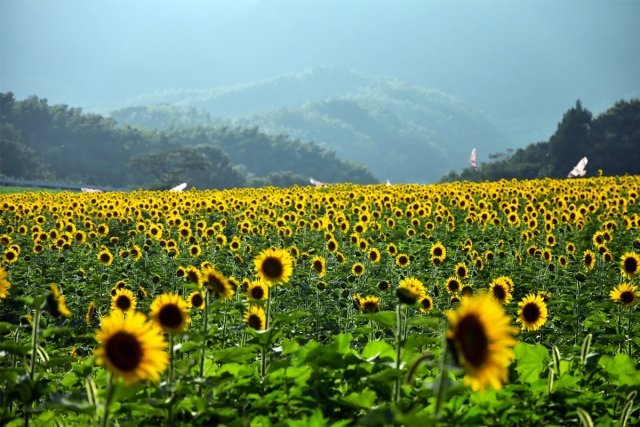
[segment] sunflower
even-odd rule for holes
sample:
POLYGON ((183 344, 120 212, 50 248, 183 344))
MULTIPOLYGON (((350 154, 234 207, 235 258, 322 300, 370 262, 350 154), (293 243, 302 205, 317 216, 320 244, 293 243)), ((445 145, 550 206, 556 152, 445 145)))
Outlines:
POLYGON ((203 293, 200 291, 194 291, 188 296, 187 301, 188 305, 192 308, 200 309, 205 308, 206 304, 203 293))
POLYGON ((190 284, 191 283, 192 283, 197 285, 202 288, 202 275, 200 271, 197 267, 193 266, 190 266, 185 269, 185 276, 190 284))
POLYGON ((596 259, 595 254, 590 250, 586 250, 584 253, 583 257, 583 261, 584 265, 587 270, 591 270, 594 268, 596 259))
POLYGON ((430 252, 432 258, 439 258, 443 261, 446 257, 446 249, 444 245, 439 241, 431 247, 430 252))
POLYGON ((420 309, 423 313, 427 313, 433 309, 433 300, 430 296, 426 295, 420 300, 420 305, 421 305, 420 309))
POLYGON ((377 285, 380 290, 384 292, 384 291, 388 291, 390 288, 390 284, 388 281, 384 280, 381 281, 377 283, 379 284, 377 285))
POLYGON ((415 278, 411 277, 400 281, 398 287, 396 291, 396 295, 401 303, 409 305, 413 305, 420 301, 424 298, 426 292, 424 286, 421 281, 415 278))
POLYGON ((396 265, 401 266, 399 267, 404 268, 406 267, 410 264, 410 260, 409 256, 403 253, 400 253, 396 258, 396 265))
POLYGON ((545 291, 538 291, 537 295, 540 296, 545 303, 549 301, 551 298, 551 294, 545 291))
POLYGON ((4 253, 3 258, 6 263, 10 264, 18 260, 18 253, 15 249, 11 248, 8 248, 4 253))
POLYGON ((94 320, 96 313, 96 306, 95 302, 91 302, 88 307, 87 310, 86 316, 85 316, 87 325, 88 324, 92 324, 90 323, 94 320))
MULTIPOLYGON (((358 310, 361 310, 363 298, 361 297, 359 293, 353 297, 353 303, 354 307, 358 310)), ((345 290, 344 292, 347 292, 347 296, 348 295, 348 291, 345 290)))
POLYGON ((361 263, 358 262, 353 265, 351 270, 353 275, 358 276, 356 277, 363 275, 365 271, 365 266, 361 263))
POLYGON ((360 306, 360 310, 364 313, 372 313, 376 312, 379 308, 380 302, 380 298, 379 298, 375 296, 367 296, 361 300, 360 306))
POLYGON ((576 247, 574 243, 569 242, 569 243, 566 244, 566 252, 571 255, 572 255, 575 253, 576 249, 576 247))
POLYGON ((547 248, 543 251, 542 256, 543 260, 548 263, 552 261, 553 257, 551 250, 547 248))
POLYGON ((473 294, 473 290, 471 282, 466 284, 463 284, 463 285, 460 292, 463 297, 471 297, 473 294))
POLYGON ((66 305, 65 297, 61 294, 57 285, 51 283, 50 287, 51 291, 46 297, 45 306, 45 310, 54 317, 58 317, 62 316, 67 317, 71 315, 71 314, 66 305))
POLYGON ((522 323, 522 329, 526 331, 536 331, 547 321, 548 311, 543 297, 539 294, 532 294, 527 295, 518 305, 522 308, 518 312, 518 322, 522 323))
POLYGON ((627 276, 630 280, 635 277, 640 273, 640 256, 637 254, 632 252, 628 252, 621 256, 621 270, 622 274, 627 276))
POLYGON ((198 257, 201 255, 202 251, 199 245, 195 244, 195 245, 190 246, 189 250, 189 254, 193 257, 198 257))
POLYGON ((323 256, 316 256, 312 259, 311 263, 311 267, 316 273, 318 277, 323 277, 326 273, 326 262, 323 256))
POLYGON ((248 324, 248 326, 258 331, 265 330, 266 326, 266 316, 264 311, 261 306, 256 305, 252 305, 248 311, 244 313, 243 321, 248 324))
POLYGON ((446 282, 445 287, 449 293, 456 293, 460 291, 461 289, 461 283, 459 279, 455 277, 449 277, 446 282))
POLYGON ((12 287, 11 286, 11 283, 7 280, 8 274, 3 267, 0 266, 0 298, 6 298, 8 295, 8 288, 12 287))
POLYGON ((246 292, 248 298, 256 300, 267 300, 268 296, 269 289, 268 284, 261 280, 257 280, 250 283, 246 292))
POLYGON ((504 311, 489 295, 481 294, 473 298, 464 298, 456 311, 448 310, 446 314, 450 324, 446 337, 452 344, 457 357, 465 371, 465 384, 470 386, 474 391, 480 390, 484 391, 488 384, 495 390, 499 390, 508 377, 508 367, 515 356, 511 348, 518 343, 512 337, 518 330, 510 325, 510 317, 506 315, 504 311))
POLYGON ((327 250, 332 253, 336 252, 338 250, 339 246, 338 242, 334 239, 331 239, 327 241, 326 246, 327 250))
POLYGON ((117 311, 123 314, 134 312, 137 304, 136 298, 130 290, 124 288, 116 291, 116 295, 112 298, 111 311, 117 311))
POLYGON ((469 274, 468 268, 465 263, 458 263, 455 268, 455 273, 458 278, 462 280, 468 278, 468 272, 469 274))
POLYGON ((150 307, 151 310, 149 314, 150 319, 165 332, 173 335, 181 333, 191 321, 189 314, 189 305, 183 300, 181 296, 173 293, 165 293, 155 298, 150 307))
POLYGON ((235 290, 226 278, 214 268, 208 265, 203 270, 203 282, 205 287, 214 295, 222 299, 230 299, 235 294, 235 290))
POLYGON ((395 244, 391 243, 387 246, 387 250, 390 255, 395 256, 397 253, 397 248, 395 244))
POLYGON ((103 265, 108 266, 113 262, 113 256, 109 250, 109 249, 103 246, 101 250, 97 256, 97 258, 103 265))
POLYGON ((342 264, 343 263, 346 261, 346 257, 343 253, 339 252, 336 252, 336 260, 340 263, 342 264))
POLYGON ((149 296, 144 287, 140 286, 139 285, 138 293, 138 298, 142 300, 144 300, 149 296))
POLYGON ((640 292, 635 291, 639 287, 630 283, 623 283, 613 289, 610 293, 610 298, 615 302, 620 302, 623 308, 628 308, 634 306, 637 302, 640 296, 640 292))
POLYGON ((558 261, 561 267, 565 268, 568 264, 568 259, 563 255, 561 255, 558 259, 558 261))
POLYGON ((509 284, 499 278, 493 280, 490 284, 490 294, 494 299, 503 304, 508 304, 512 298, 512 293, 511 295, 509 284))
POLYGON ((94 352, 98 357, 96 362, 117 376, 122 377, 127 385, 143 380, 160 380, 160 373, 165 371, 169 363, 169 355, 165 350, 168 346, 162 335, 162 331, 151 322, 146 322, 146 316, 138 312, 134 312, 126 318, 114 312, 109 316, 102 318, 102 328, 96 331, 96 339, 102 346, 94 352))
POLYGON ((368 257, 371 262, 374 263, 378 263, 380 260, 381 256, 380 251, 376 248, 371 248, 368 253, 368 257))
POLYGON ((257 275, 272 286, 278 283, 287 283, 292 275, 293 271, 292 265, 293 261, 289 253, 281 249, 269 248, 271 249, 264 250, 254 259, 254 263, 257 275))

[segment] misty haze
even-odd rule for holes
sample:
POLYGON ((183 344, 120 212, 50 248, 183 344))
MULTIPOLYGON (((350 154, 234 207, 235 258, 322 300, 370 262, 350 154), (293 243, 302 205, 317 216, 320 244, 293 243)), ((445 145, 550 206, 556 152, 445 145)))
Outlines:
MULTIPOLYGON (((15 1, 1 1, 0 84, 5 153, 0 160, 0 173, 5 177, 73 182, 105 186, 163 188, 178 180, 190 180, 200 188, 308 184, 309 178, 338 182, 372 183, 376 182, 421 183, 460 179, 472 180, 560 176, 560 170, 570 170, 583 155, 599 156, 596 146, 606 143, 595 133, 567 136, 558 124, 574 110, 587 112, 575 120, 610 134, 610 125, 597 117, 624 101, 614 114, 637 118, 640 84, 640 2, 617 2, 347 1, 15 1), (162 176, 150 167, 151 156, 165 158, 173 172, 162 176), (554 158, 554 146, 572 144, 573 154, 554 158), (480 171, 471 170, 468 159, 474 147, 480 171), (190 154, 205 159, 185 168, 190 154)), ((600 166, 594 157, 592 168, 608 168, 612 174, 637 173, 639 167, 603 162, 600 166)))

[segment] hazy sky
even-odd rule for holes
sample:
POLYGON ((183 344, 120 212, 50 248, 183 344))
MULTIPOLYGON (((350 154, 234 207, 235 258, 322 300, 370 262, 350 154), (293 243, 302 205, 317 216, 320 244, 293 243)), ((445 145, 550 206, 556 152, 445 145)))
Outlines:
POLYGON ((13 91, 18 99, 34 94, 52 102, 80 106, 125 103, 127 99, 150 92, 184 88, 203 88, 239 84, 301 71, 318 65, 343 66, 380 77, 391 77, 456 95, 495 118, 525 119, 536 117, 556 121, 579 97, 590 110, 598 113, 620 98, 640 97, 640 1, 325 1, 307 0, 285 1, 198 1, 0 0, 0 91, 13 91))

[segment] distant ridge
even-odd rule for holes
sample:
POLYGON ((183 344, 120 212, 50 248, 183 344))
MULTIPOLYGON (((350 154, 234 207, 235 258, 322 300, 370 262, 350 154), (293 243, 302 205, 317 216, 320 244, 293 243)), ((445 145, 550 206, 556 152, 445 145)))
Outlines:
POLYGON ((146 95, 134 99, 134 105, 150 106, 117 110, 110 113, 119 123, 157 128, 194 125, 258 127, 264 133, 289 135, 304 141, 314 141, 323 148, 336 151, 340 158, 362 162, 382 181, 388 176, 395 182, 434 182, 451 170, 465 167, 469 151, 477 146, 479 159, 485 159, 489 153, 503 150, 510 145, 505 136, 490 121, 488 117, 459 98, 439 91, 409 84, 396 79, 378 78, 345 68, 333 67, 317 67, 305 71, 242 85, 201 90, 180 90, 146 95), (171 104, 161 108, 152 104, 171 104))

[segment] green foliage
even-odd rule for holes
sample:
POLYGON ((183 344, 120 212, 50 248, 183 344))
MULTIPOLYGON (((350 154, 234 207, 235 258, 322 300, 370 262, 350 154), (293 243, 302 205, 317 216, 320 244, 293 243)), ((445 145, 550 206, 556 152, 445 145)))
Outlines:
POLYGON ((532 179, 550 177, 563 179, 582 157, 588 157, 587 176, 594 176, 599 168, 607 175, 640 174, 640 100, 633 99, 629 101, 619 101, 611 108, 594 119, 591 112, 584 108, 580 102, 566 112, 556 131, 548 141, 531 144, 522 149, 489 155, 492 161, 480 164, 478 172, 471 168, 465 168, 459 173, 452 171, 441 179, 441 182, 464 180, 479 182, 487 180, 494 181, 502 179, 532 179))
MULTIPOLYGON (((117 126, 115 119, 94 114, 84 114, 80 108, 70 108, 66 105, 48 105, 47 99, 40 99, 34 96, 22 101, 16 101, 12 93, 0 94, 1 108, 0 175, 31 180, 55 180, 116 187, 138 187, 169 188, 185 181, 199 188, 226 189, 248 185, 267 186, 307 185, 310 177, 330 182, 376 183, 376 179, 364 165, 339 160, 334 152, 325 150, 312 142, 305 143, 280 135, 271 136, 261 133, 258 129, 197 127, 180 127, 162 131, 117 126)), ((188 109, 193 118, 179 123, 191 125, 214 122, 207 114, 188 109)), ((128 111, 130 115, 142 114, 139 108, 128 111)), ((158 107, 154 111, 163 111, 168 114, 165 109, 158 107)))

